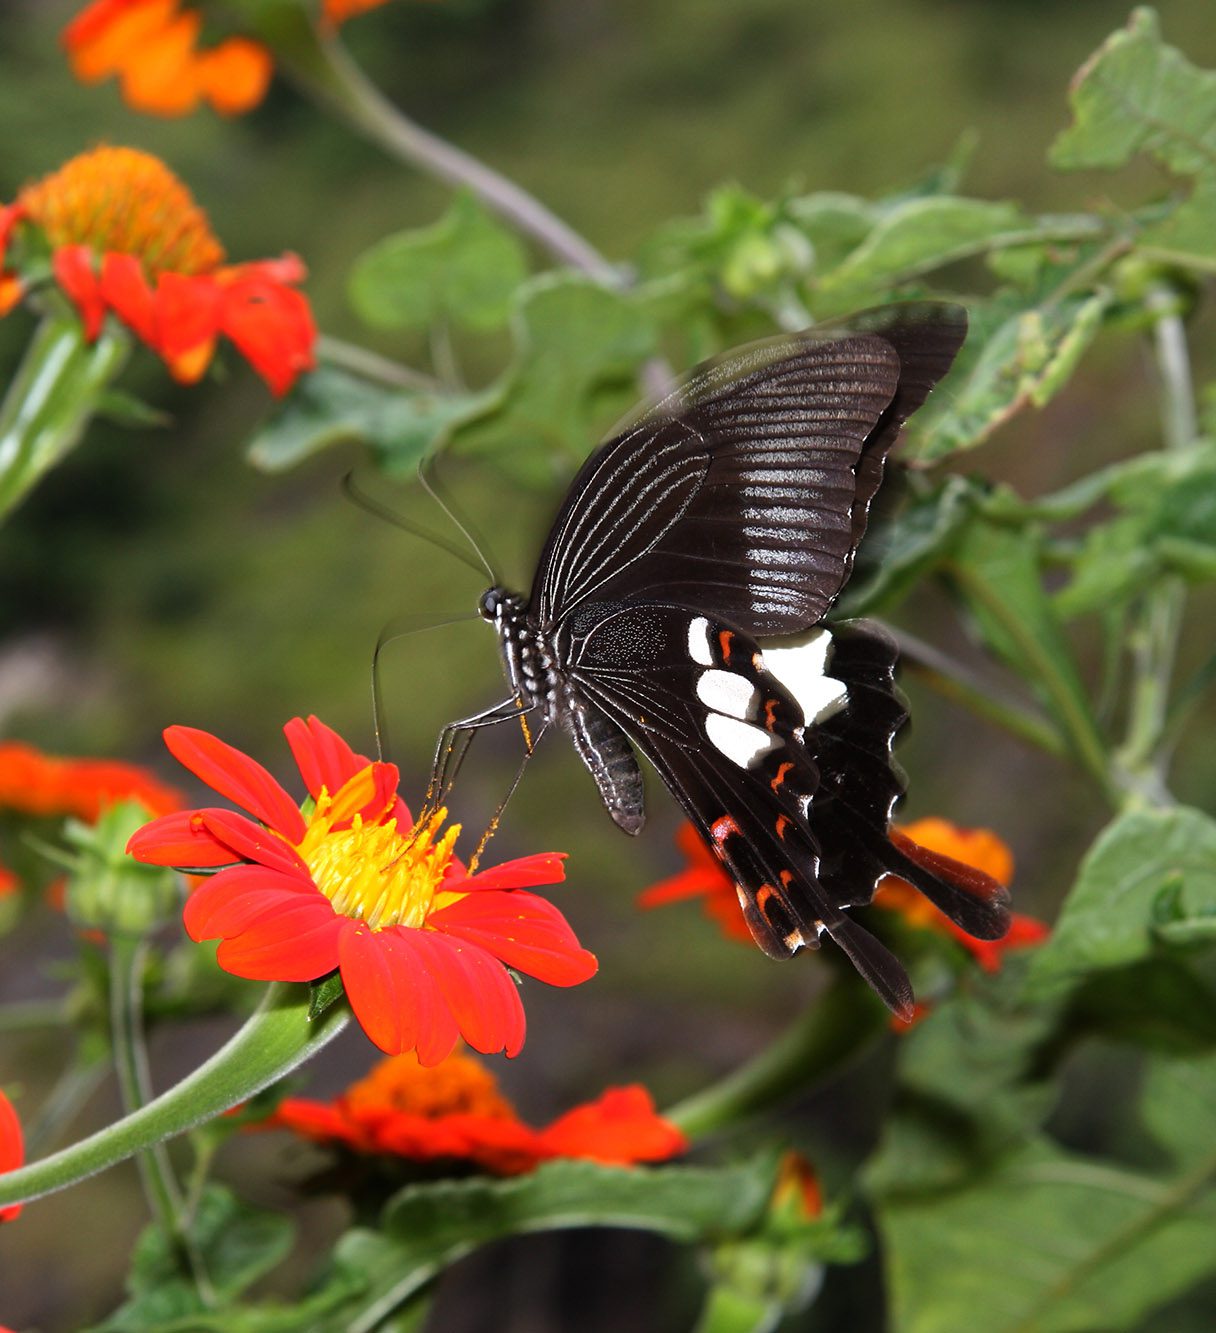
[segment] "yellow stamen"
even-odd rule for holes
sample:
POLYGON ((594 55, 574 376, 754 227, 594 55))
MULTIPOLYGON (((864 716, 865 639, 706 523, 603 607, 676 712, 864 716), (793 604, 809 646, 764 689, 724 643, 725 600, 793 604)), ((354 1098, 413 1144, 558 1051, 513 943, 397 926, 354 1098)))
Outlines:
POLYGON ((43 230, 53 248, 76 244, 88 245, 96 251, 132 254, 141 259, 150 278, 165 270, 190 276, 212 272, 224 261, 224 251, 187 189, 158 158, 134 149, 102 146, 73 158, 57 171, 22 190, 17 199, 31 221, 43 230))
POLYGON ((421 928, 432 910, 435 896, 449 865, 460 825, 454 825, 437 837, 448 812, 442 808, 424 824, 416 825, 408 835, 401 835, 393 818, 384 823, 367 823, 356 814, 346 827, 334 829, 334 822, 344 822, 340 798, 338 804, 323 789, 298 850, 319 890, 329 898, 336 912, 362 920, 373 930, 396 925, 421 928))

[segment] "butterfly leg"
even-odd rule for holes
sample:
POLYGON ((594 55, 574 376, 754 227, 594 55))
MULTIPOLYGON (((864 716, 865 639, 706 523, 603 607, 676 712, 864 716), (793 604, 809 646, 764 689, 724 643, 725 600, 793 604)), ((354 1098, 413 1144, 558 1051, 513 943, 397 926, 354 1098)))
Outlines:
MULTIPOLYGON (((516 719, 526 728, 526 717, 536 709, 537 704, 524 705, 517 697, 502 701, 481 712, 448 724, 439 735, 422 810, 418 818, 420 822, 434 814, 449 796, 469 745, 478 730, 516 719)), ((530 750, 532 745, 529 733, 525 730, 530 750)))
MULTIPOLYGON (((527 743, 523 757, 507 790, 497 806, 468 863, 468 870, 470 874, 475 872, 486 847, 498 829, 505 808, 519 786, 528 763, 548 724, 546 723, 533 733, 525 732, 527 743)), ((525 721, 521 714, 521 725, 526 725, 525 721)))

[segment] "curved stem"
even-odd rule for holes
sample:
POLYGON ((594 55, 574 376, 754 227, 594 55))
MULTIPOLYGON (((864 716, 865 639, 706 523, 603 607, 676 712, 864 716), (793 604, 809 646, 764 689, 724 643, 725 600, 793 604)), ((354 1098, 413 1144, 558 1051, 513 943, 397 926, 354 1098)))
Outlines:
MULTIPOLYGON (((1146 596, 1134 620, 1129 635, 1134 673, 1130 696, 1126 738, 1117 756, 1122 780, 1132 801, 1146 800, 1151 804, 1168 803, 1171 798, 1165 782, 1170 738, 1167 734, 1171 684, 1185 605, 1185 587, 1178 577, 1163 578, 1146 596)), ((1175 293, 1161 288, 1151 293, 1147 305, 1157 313, 1153 327, 1153 348, 1160 379, 1163 445, 1166 452, 1182 451, 1191 445, 1198 433, 1194 391, 1186 333, 1175 293)))
POLYGON ((612 287, 625 285, 623 275, 591 244, 526 190, 469 154, 415 123, 379 92, 336 39, 314 34, 306 46, 302 34, 296 33, 295 49, 284 52, 298 81, 313 94, 321 97, 353 126, 386 149, 391 155, 453 186, 470 190, 488 207, 538 243, 555 258, 612 287))
POLYGON ((341 1031, 350 1017, 345 1005, 333 1005, 314 1021, 309 1020, 309 988, 300 984, 272 983, 260 1006, 225 1046, 179 1084, 120 1121, 51 1156, 0 1177, 0 1205, 31 1199, 69 1186, 243 1102, 305 1061, 341 1031))
POLYGON ((888 1012, 857 977, 842 975, 774 1042, 757 1057, 723 1079, 663 1112, 692 1140, 729 1127, 787 1101, 793 1094, 840 1072, 888 1030, 888 1012))

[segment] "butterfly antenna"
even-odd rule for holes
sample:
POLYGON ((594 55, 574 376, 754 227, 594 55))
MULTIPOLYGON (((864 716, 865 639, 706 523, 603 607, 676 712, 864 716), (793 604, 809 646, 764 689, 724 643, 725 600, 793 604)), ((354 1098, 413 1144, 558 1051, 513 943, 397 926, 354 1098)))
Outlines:
MULTIPOLYGON (((343 491, 355 504, 396 527, 432 544, 444 550, 480 574, 488 566, 478 550, 479 562, 473 561, 463 547, 441 535, 420 526, 400 513, 381 503, 359 487, 353 470, 345 475, 342 482, 343 491)), ((428 494, 434 494, 427 485, 428 494)))
POLYGON ((387 761, 387 728, 380 665, 382 652, 387 645, 412 634, 445 627, 479 618, 478 613, 474 611, 435 620, 431 617, 419 614, 406 614, 396 617, 385 625, 379 635, 372 655, 371 672, 373 721, 378 760, 387 761))
POLYGON ((426 470, 428 463, 433 463, 434 454, 422 458, 418 463, 417 474, 420 485, 443 512, 461 534, 476 555, 480 565, 488 576, 492 585, 496 585, 500 582, 492 564, 483 551, 483 544, 478 542, 472 531, 471 524, 458 515, 452 502, 442 495, 434 479, 428 475, 426 470))

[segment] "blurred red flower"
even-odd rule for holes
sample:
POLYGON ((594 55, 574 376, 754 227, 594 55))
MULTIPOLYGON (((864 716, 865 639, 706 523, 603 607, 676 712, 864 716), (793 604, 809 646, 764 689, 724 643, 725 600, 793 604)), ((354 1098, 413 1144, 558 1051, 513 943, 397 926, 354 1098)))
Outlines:
POLYGON ((182 807, 182 794, 136 765, 107 760, 49 756, 25 742, 0 742, 0 808, 40 817, 71 816, 93 823, 106 807, 122 800, 138 800, 153 815, 167 814, 182 807))
MULTIPOLYGON (((753 939, 741 915, 736 885, 690 824, 684 823, 677 832, 677 841, 688 863, 685 869, 642 892, 637 903, 646 910, 696 896, 727 937, 751 944, 753 939)), ((880 882, 872 906, 900 913, 910 924, 948 934, 962 944, 986 971, 998 971, 1005 951, 1035 945, 1047 937, 1050 928, 1029 916, 1013 913, 1009 932, 1000 940, 977 940, 965 932, 908 883, 890 875, 880 882)), ((1012 878, 1013 864, 1009 848, 989 829, 962 829, 942 819, 929 818, 892 830, 891 840, 911 842, 981 870, 1007 887, 1012 878)))
POLYGON ((299 1098, 284 1100, 264 1127, 283 1127, 316 1142, 338 1144, 359 1153, 401 1157, 417 1161, 465 1161, 498 1175, 522 1174, 553 1158, 581 1158, 619 1165, 668 1159, 688 1146, 679 1130, 656 1113, 650 1094, 639 1085, 608 1090, 594 1101, 574 1108, 541 1130, 526 1125, 502 1095, 492 1074, 479 1061, 455 1052, 435 1066, 424 1067, 412 1055, 384 1058, 369 1074, 330 1103, 299 1098))
MULTIPOLYGON (((24 1163, 24 1145, 20 1123, 15 1110, 5 1093, 0 1092, 0 1174, 14 1170, 24 1163)), ((0 1207, 0 1223, 13 1220, 20 1214, 22 1207, 21 1203, 0 1207)))
POLYGON ((593 976, 597 965, 553 905, 523 889, 564 879, 561 854, 533 854, 472 875, 452 853, 459 825, 440 833, 446 810, 417 825, 397 792, 397 767, 357 756, 342 738, 315 718, 287 723, 285 734, 312 801, 306 815, 262 765, 207 733, 178 725, 164 733, 169 749, 190 771, 255 817, 213 807, 168 815, 137 831, 127 848, 140 861, 183 868, 224 868, 193 892, 185 907, 185 927, 194 940, 219 938, 218 964, 233 974, 257 980, 312 981, 339 968, 353 1012, 372 1041, 390 1055, 416 1049, 421 1063, 432 1066, 450 1053, 460 1036, 478 1051, 517 1054, 526 1035, 523 1007, 508 967, 558 986, 573 986, 593 976))
POLYGON ((100 147, 75 157, 49 176, 21 190, 13 204, 0 207, 0 314, 7 313, 24 292, 26 279, 20 268, 6 269, 9 250, 21 239, 32 271, 45 267, 39 251, 49 248, 53 277, 78 311, 90 343, 99 336, 107 313, 113 314, 164 360, 171 374, 181 382, 194 383, 206 372, 221 334, 230 339, 277 396, 287 393, 300 373, 313 367, 316 331, 308 301, 295 287, 307 272, 296 255, 230 266, 223 263, 224 251, 188 191, 159 159, 135 149, 100 147))

